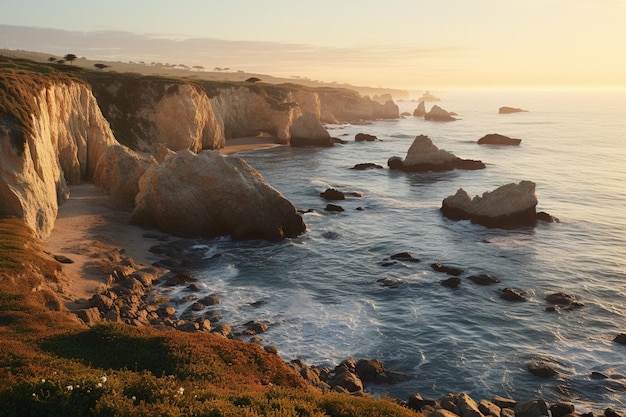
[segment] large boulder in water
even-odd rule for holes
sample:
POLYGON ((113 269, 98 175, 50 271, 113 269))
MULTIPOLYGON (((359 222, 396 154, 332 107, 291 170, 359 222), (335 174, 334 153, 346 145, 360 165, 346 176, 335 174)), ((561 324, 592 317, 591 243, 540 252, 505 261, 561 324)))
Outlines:
POLYGON ((514 228, 534 226, 537 222, 536 207, 538 201, 535 192, 535 183, 528 181, 522 181, 517 184, 513 183, 502 186, 491 192, 486 192, 481 196, 476 196, 472 199, 464 189, 460 188, 455 195, 449 196, 443 200, 441 210, 443 215, 453 220, 470 220, 474 223, 495 228, 514 228))
POLYGON ((485 164, 480 161, 470 160, 464 160, 447 151, 439 149, 436 145, 433 144, 430 138, 424 135, 419 135, 414 140, 408 151, 404 161, 400 157, 394 156, 388 160, 388 166, 393 170, 401 170, 407 172, 446 171, 456 169, 467 169, 469 170, 485 168, 485 164))
POLYGON ((158 227, 166 232, 187 237, 212 237, 222 235, 229 235, 236 239, 259 238, 270 240, 296 236, 305 232, 306 226, 294 207, 282 194, 265 182, 261 175, 240 158, 232 156, 225 157, 215 151, 205 151, 197 155, 187 149, 167 159, 162 165, 149 168, 139 182, 139 192, 136 198, 136 206, 132 214, 132 220, 136 223, 158 227))
POLYGON ((418 105, 414 111, 413 112, 413 116, 418 117, 422 117, 426 115, 425 103, 424 101, 420 101, 418 105))
POLYGON ((497 145, 517 146, 521 143, 521 139, 516 139, 503 135, 496 133, 488 134, 484 136, 477 141, 478 144, 497 145))
POLYGON ((523 112, 527 112, 527 110, 524 110, 520 108, 511 107, 507 106, 503 106, 499 108, 499 114, 507 114, 523 112))
POLYGON ((438 121, 454 121, 457 119, 452 116, 452 114, 440 107, 436 105, 434 105, 429 112, 424 115, 425 120, 438 121))
POLYGON ((296 119, 290 128, 290 146, 314 146, 329 147, 333 146, 334 142, 327 130, 323 126, 317 116, 311 112, 306 112, 303 115, 296 119))

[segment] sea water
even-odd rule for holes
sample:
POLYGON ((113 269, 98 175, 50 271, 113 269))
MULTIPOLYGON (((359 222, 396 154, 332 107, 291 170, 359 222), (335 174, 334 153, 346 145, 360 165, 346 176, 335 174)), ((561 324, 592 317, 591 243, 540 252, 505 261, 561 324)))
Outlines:
MULTIPOLYGON (((439 105, 458 114, 456 122, 431 122, 413 116, 363 125, 328 125, 331 134, 348 142, 331 148, 301 148, 279 147, 238 154, 301 210, 312 210, 303 215, 308 231, 300 237, 276 243, 260 241, 236 242, 221 237, 206 244, 207 257, 220 253, 212 265, 197 273, 204 291, 222 296, 222 303, 212 307, 234 328, 253 319, 271 324, 260 343, 275 346, 285 360, 300 358, 310 365, 335 365, 347 358, 378 358, 391 370, 407 373, 411 379, 396 385, 370 386, 368 392, 406 399, 415 392, 432 399, 451 393, 466 392, 477 399, 507 396, 522 401, 537 397, 576 402, 578 411, 601 411, 607 406, 625 409, 626 405, 626 347, 612 341, 615 336, 626 331, 626 93, 555 92, 477 93, 443 93, 439 105), (473 196, 522 179, 536 182, 537 208, 559 218, 561 223, 540 223, 534 228, 502 230, 444 218, 439 211, 443 199, 462 188, 473 196), (404 156, 416 135, 427 134, 435 145, 461 158, 483 160, 485 170, 426 173, 402 173, 385 168, 389 156, 404 156), (565 291, 585 303, 583 309, 547 313, 545 295, 565 291), (319 193, 330 187, 363 195, 338 202, 345 212, 327 212, 319 193), (435 262, 464 269, 461 286, 452 290, 439 284, 447 276, 429 267, 435 262), (519 147, 477 145, 477 140, 490 132, 523 139, 519 147), (559 371, 558 376, 544 380, 529 373, 527 365, 541 360, 559 371), (528 292, 527 302, 507 302, 498 296, 506 286, 528 292), (466 277, 477 274, 490 274, 502 280, 500 284, 479 287, 466 277), (389 255, 407 251, 420 262, 385 265, 389 255), (354 142, 356 132, 377 135, 379 142, 354 142), (385 169, 351 170, 356 163, 380 163, 385 169), (498 115, 499 106, 521 107, 528 112, 498 115), (613 377, 606 379, 592 378, 592 371, 613 377), (379 279, 390 278, 396 285, 384 286, 379 279)), ((400 102, 400 111, 412 112, 417 102, 400 102)))

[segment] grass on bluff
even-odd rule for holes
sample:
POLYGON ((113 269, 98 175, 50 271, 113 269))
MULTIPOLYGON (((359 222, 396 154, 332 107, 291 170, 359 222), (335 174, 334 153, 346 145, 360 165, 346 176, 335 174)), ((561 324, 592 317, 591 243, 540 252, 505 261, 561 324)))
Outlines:
POLYGON ((60 272, 60 265, 41 249, 40 243, 21 220, 5 217, 0 219, 0 416, 277 416, 341 417, 362 416, 416 416, 413 412, 385 399, 378 400, 335 393, 323 393, 311 387, 278 356, 266 352, 258 345, 229 339, 206 333, 185 333, 173 330, 161 330, 109 323, 87 328, 76 320, 57 303, 53 303, 53 291, 44 289, 56 285, 60 272))

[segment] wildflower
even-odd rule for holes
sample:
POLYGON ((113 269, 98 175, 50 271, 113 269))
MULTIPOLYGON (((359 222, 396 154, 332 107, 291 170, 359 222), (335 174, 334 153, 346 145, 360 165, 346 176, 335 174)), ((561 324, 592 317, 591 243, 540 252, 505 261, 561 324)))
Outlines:
POLYGON ((41 381, 41 383, 45 383, 46 381, 46 379, 42 378, 41 381))
POLYGON ((103 386, 103 384, 102 383, 98 383, 97 386, 98 388, 102 388, 103 386))
POLYGON ((179 387, 178 391, 178 395, 182 396, 184 393, 184 389, 183 387, 179 387))
POLYGON ((132 396, 131 399, 134 401, 136 401, 136 396, 132 396))
POLYGON ((102 383, 106 383, 107 382, 107 378, 106 376, 102 376, 100 379, 102 383))
POLYGON ((67 387, 66 385, 66 389, 69 391, 72 391, 74 387, 72 385, 68 385, 67 387))

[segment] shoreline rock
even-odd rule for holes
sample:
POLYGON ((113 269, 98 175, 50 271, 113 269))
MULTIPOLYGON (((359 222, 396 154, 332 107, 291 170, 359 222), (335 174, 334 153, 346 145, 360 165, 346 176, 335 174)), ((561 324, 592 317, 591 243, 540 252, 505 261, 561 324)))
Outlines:
POLYGON ((519 146, 521 142, 521 139, 514 139, 507 136, 496 133, 488 134, 484 136, 477 141, 478 144, 496 145, 513 146, 519 146))
POLYGON ((417 135, 410 147, 404 160, 396 156, 389 158, 388 165, 391 170, 400 170, 406 172, 421 172, 436 171, 434 172, 448 171, 456 169, 470 170, 485 169, 485 164, 481 161, 462 159, 447 151, 438 148, 427 135, 417 135))

